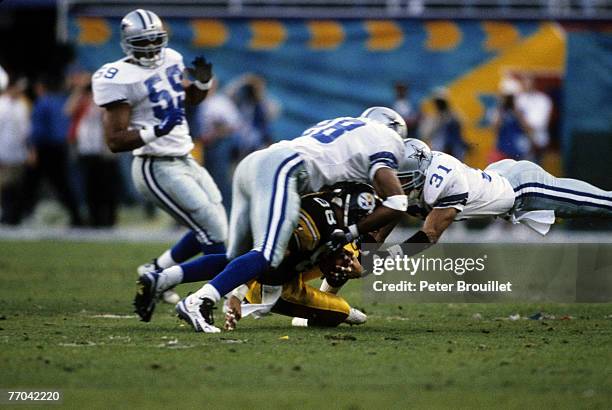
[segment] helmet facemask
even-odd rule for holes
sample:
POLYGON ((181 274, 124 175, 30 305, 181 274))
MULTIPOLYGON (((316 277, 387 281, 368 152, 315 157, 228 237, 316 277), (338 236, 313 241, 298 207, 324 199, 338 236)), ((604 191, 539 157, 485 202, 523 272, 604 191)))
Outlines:
POLYGON ((420 189, 424 185, 425 179, 425 174, 420 170, 414 170, 412 171, 398 172, 398 177, 400 180, 401 185, 405 193, 408 193, 416 189, 420 189))
POLYGON ((151 68, 160 66, 163 63, 165 50, 168 42, 168 37, 166 31, 157 31, 152 33, 135 36, 133 36, 123 39, 121 44, 124 52, 138 63, 144 67, 151 68))

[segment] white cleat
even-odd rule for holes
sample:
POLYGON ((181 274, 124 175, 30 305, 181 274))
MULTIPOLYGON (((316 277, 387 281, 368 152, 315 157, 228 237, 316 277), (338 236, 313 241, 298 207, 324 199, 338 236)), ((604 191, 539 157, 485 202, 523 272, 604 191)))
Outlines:
POLYGON ((351 325, 359 325, 364 324, 367 320, 367 315, 357 309, 353 308, 350 308, 349 314, 347 318, 346 318, 344 322, 351 325))
POLYGON ((291 325, 295 327, 308 327, 308 319, 301 318, 297 317, 294 317, 292 320, 291 325))
MULTIPOLYGON (((196 332, 213 333, 218 333, 221 331, 219 328, 215 327, 213 323, 208 323, 202 314, 201 309, 203 307, 209 311, 214 307, 208 306, 212 301, 208 299, 203 300, 199 298, 194 294, 192 294, 178 303, 175 309, 179 318, 183 320, 192 326, 196 332), (205 302, 207 306, 203 306, 205 302)), ((210 317, 212 315, 206 315, 210 317)))

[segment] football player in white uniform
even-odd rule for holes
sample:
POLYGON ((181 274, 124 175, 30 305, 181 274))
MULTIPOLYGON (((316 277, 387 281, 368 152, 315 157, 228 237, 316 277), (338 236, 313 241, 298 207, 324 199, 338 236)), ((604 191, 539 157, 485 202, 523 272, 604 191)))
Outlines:
POLYGON ((217 276, 202 288, 179 303, 176 308, 179 317, 191 324, 197 332, 219 332, 214 325, 212 310, 221 297, 241 285, 257 277, 269 269, 277 267, 283 259, 291 235, 298 222, 300 206, 300 194, 317 191, 322 187, 345 181, 371 183, 384 202, 372 214, 355 224, 334 231, 328 244, 330 250, 339 249, 364 232, 370 232, 398 219, 407 208, 407 198, 403 192, 396 172, 404 157, 405 121, 394 111, 384 107, 371 107, 358 118, 342 117, 322 122, 306 130, 302 136, 290 141, 283 141, 249 155, 238 165, 233 178, 233 203, 230 219, 227 257, 220 255, 204 256, 202 260, 210 259, 209 270, 212 265, 220 268, 217 276))
MULTIPOLYGON (((121 21, 121 46, 127 57, 102 66, 92 77, 94 102, 105 109, 104 125, 107 144, 113 152, 133 150, 132 178, 140 194, 154 202, 190 230, 177 244, 152 262, 138 267, 138 273, 169 267, 186 260, 201 252, 213 254, 224 253, 227 233, 227 217, 221 202, 221 194, 207 171, 198 164, 190 154, 193 144, 185 118, 184 104, 197 105, 204 99, 212 81, 212 66, 201 57, 194 59, 192 68, 185 68, 181 54, 167 47, 168 36, 159 17, 151 11, 137 9, 127 14, 121 21), (193 80, 184 80, 184 70, 193 80)), ((165 299, 175 303, 180 299, 171 291, 165 294, 165 299)))
MULTIPOLYGON (((426 144, 416 139, 408 139, 406 146, 408 160, 401 165, 398 174, 405 192, 409 197, 408 213, 425 218, 424 227, 404 243, 418 243, 411 252, 417 252, 437 242, 442 234, 453 221, 476 218, 501 217, 515 223, 523 223, 543 235, 547 233, 556 218, 595 217, 612 218, 612 192, 606 191, 580 180, 555 177, 533 162, 506 159, 490 164, 484 171, 472 168, 447 154, 430 150, 426 144)), ((400 251, 395 246, 392 253, 400 251)))

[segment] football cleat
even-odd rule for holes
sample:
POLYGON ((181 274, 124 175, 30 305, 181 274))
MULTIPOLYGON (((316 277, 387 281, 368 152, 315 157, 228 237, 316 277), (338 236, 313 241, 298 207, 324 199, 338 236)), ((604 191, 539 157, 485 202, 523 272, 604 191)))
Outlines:
POLYGON ((137 269, 137 272, 139 276, 146 274, 144 273, 154 272, 161 269, 157 263, 157 259, 153 259, 151 262, 140 265, 137 269))
POLYGON ((158 276, 151 273, 145 273, 138 278, 137 283, 137 291, 133 303, 136 312, 142 321, 147 322, 150 321, 155 308, 157 298, 156 289, 158 276))
MULTIPOLYGON (((170 288, 155 297, 161 300, 166 303, 176 305, 181 299, 177 292, 172 288, 170 288)), ((139 276, 141 276, 147 273, 160 271, 161 269, 157 263, 157 259, 153 259, 150 263, 146 263, 141 265, 137 268, 137 272, 139 276)))
POLYGON ((348 317, 343 321, 346 323, 352 325, 359 325, 364 324, 367 320, 367 315, 357 309, 351 307, 349 313, 348 317))
POLYGON ((214 333, 220 332, 220 329, 214 326, 214 321, 212 311, 215 307, 215 303, 211 300, 207 298, 200 299, 194 293, 178 303, 175 309, 179 318, 189 324, 194 328, 195 332, 214 333))

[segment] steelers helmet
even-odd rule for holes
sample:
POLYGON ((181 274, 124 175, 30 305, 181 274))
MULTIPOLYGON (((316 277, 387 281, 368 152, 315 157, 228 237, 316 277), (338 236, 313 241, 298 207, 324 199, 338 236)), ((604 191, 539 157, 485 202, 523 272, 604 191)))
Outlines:
POLYGON ((349 226, 355 224, 373 212, 377 205, 377 199, 375 190, 371 185, 358 182, 343 182, 334 185, 331 187, 334 197, 331 202, 342 209, 343 220, 344 226, 349 226))
POLYGON ((124 53, 140 65, 147 68, 152 68, 157 67, 163 64, 164 54, 168 41, 168 36, 160 18, 154 13, 150 11, 141 9, 137 9, 128 13, 122 20, 120 27, 121 38, 120 43, 124 53))

